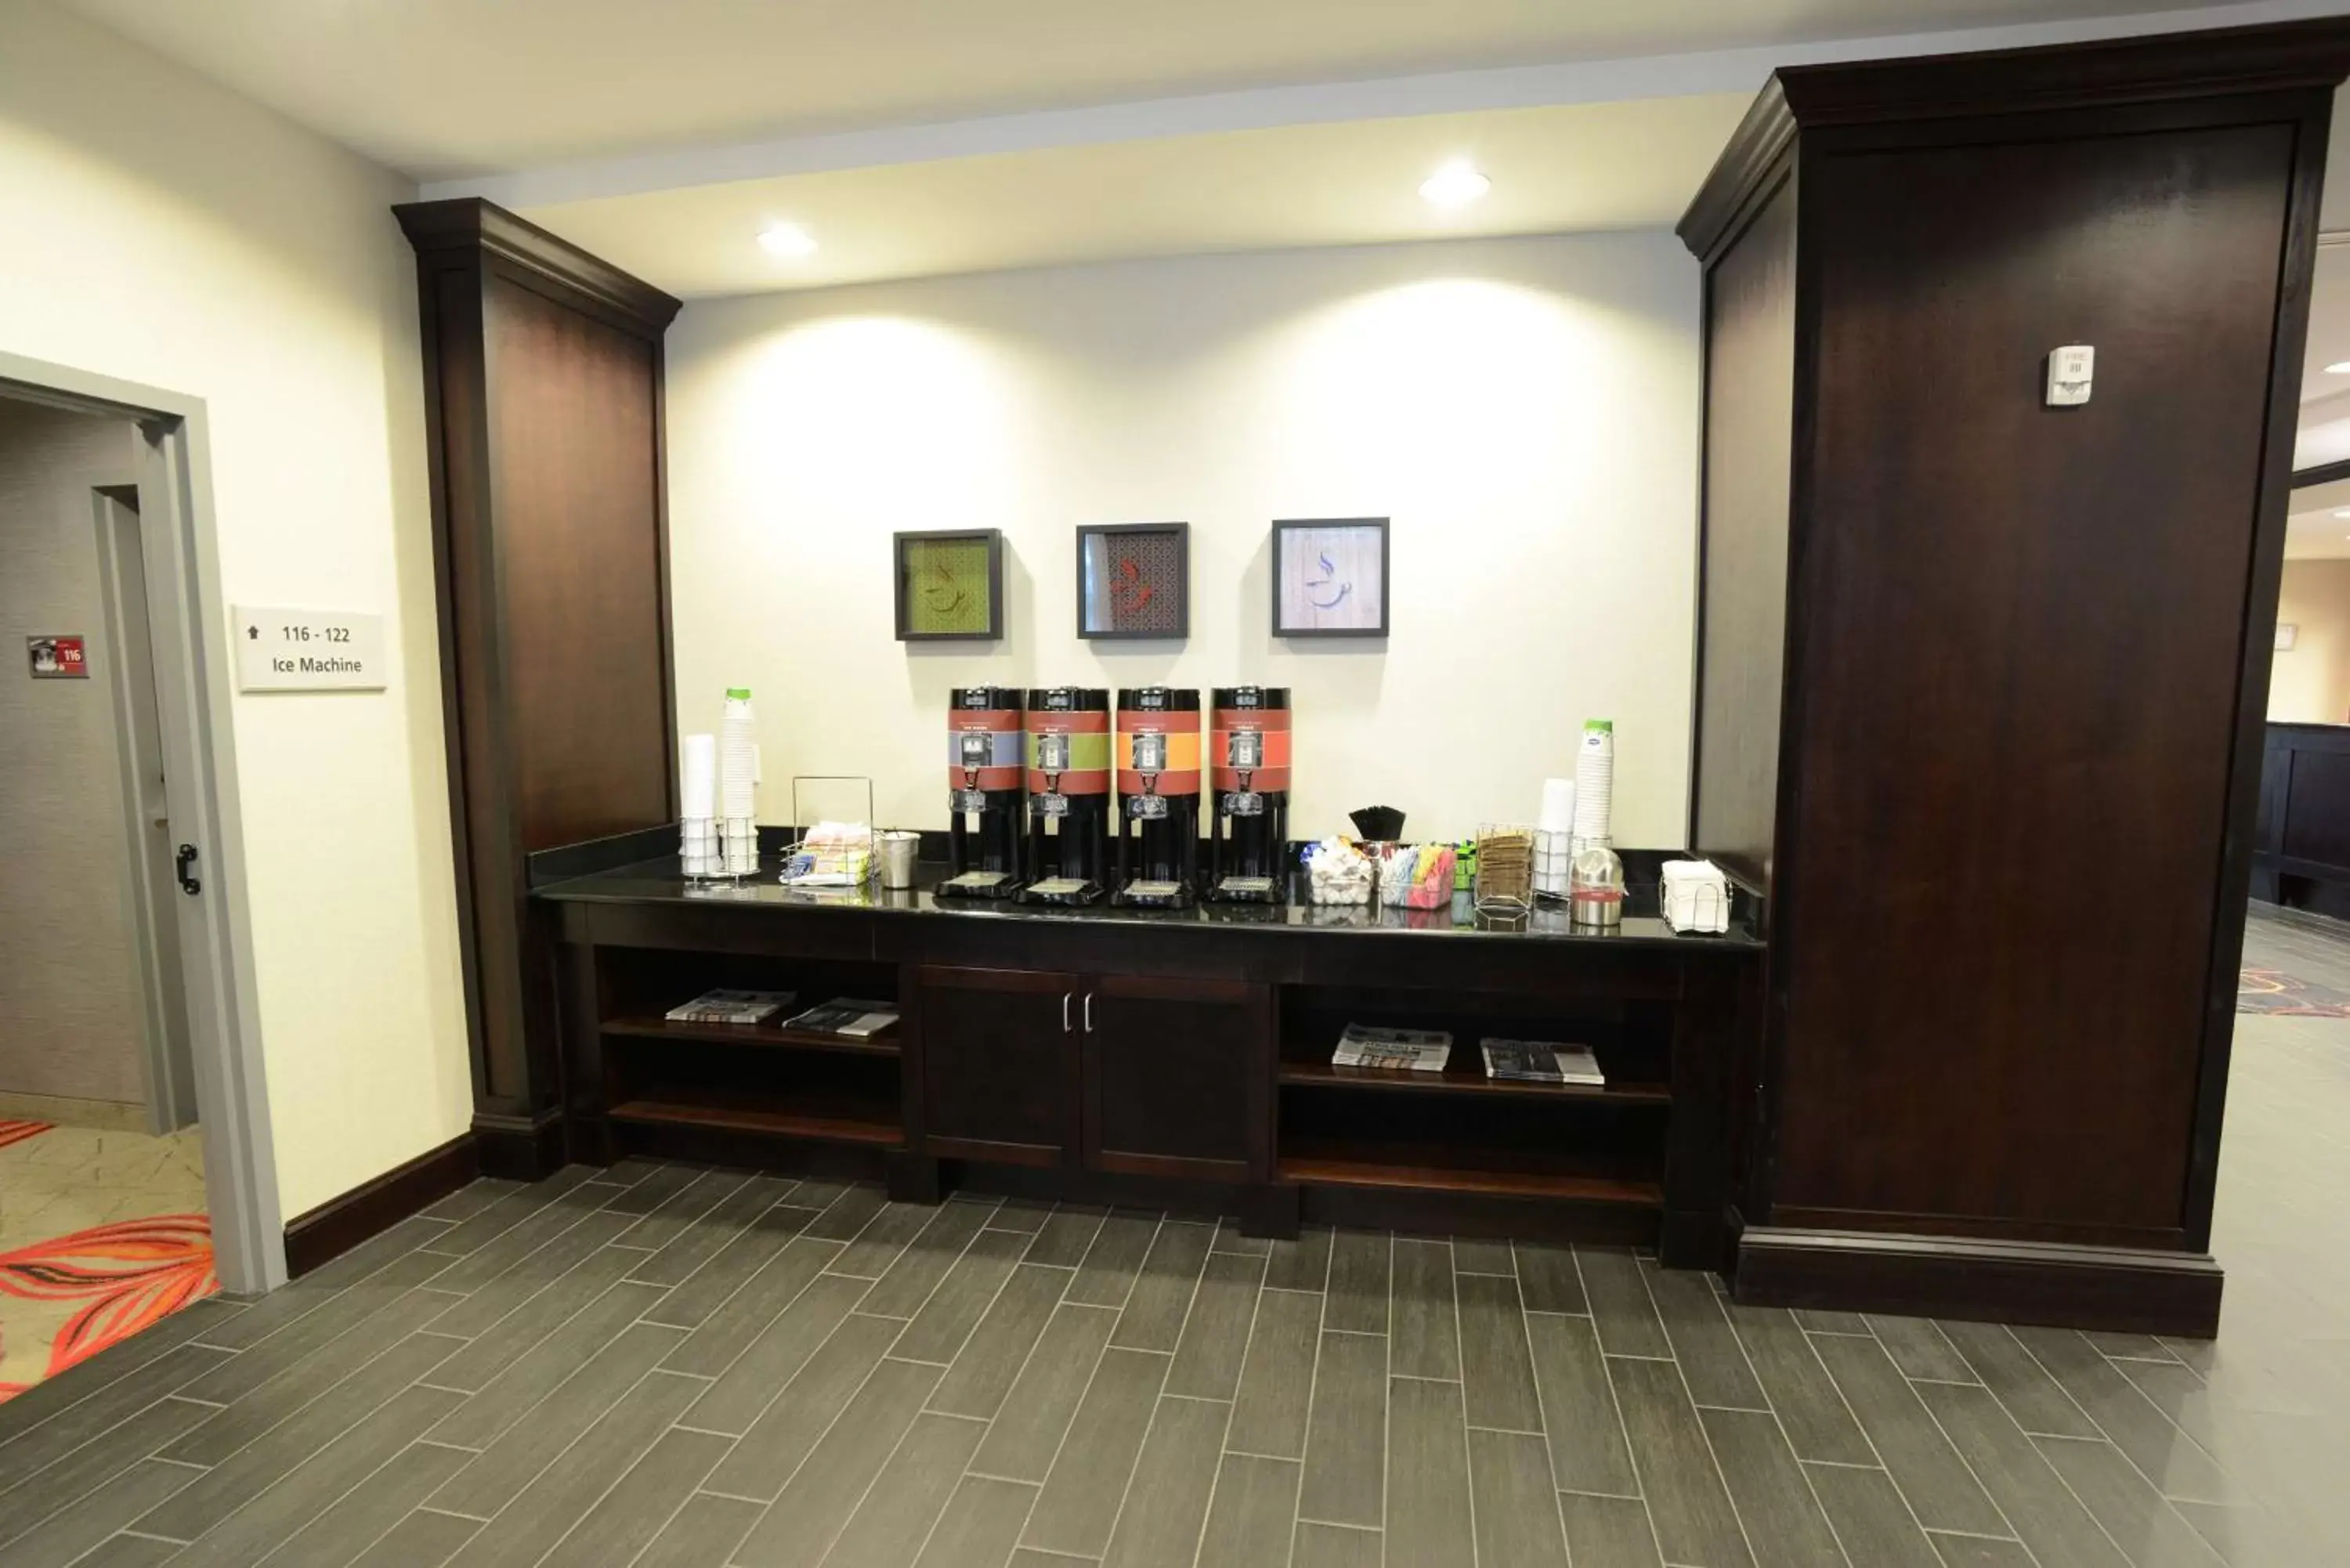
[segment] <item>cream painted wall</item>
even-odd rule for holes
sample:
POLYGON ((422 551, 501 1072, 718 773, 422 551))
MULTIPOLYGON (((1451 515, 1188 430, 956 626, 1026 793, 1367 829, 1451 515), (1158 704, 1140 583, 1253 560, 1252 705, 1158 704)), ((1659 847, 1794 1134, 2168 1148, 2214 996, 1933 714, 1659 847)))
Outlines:
POLYGON ((2350 559, 2302 559, 2284 562, 2278 614, 2279 622, 2297 627, 2295 647, 2272 655, 2268 719, 2279 722, 2350 723, 2350 559))
POLYGON ((1169 259, 692 303, 669 335, 671 525, 681 728, 715 730, 724 687, 747 682, 759 699, 767 821, 788 821, 793 773, 871 774, 885 822, 942 826, 945 694, 962 684, 1286 684, 1294 689, 1299 757, 1292 834, 1343 832, 1347 809, 1378 802, 1407 810, 1409 835, 1457 836, 1483 820, 1530 818, 1545 774, 1566 773, 1586 716, 1617 721, 1618 842, 1678 846, 1686 813, 1698 409, 1698 269, 1669 234, 1637 234, 1169 259), (1274 517, 1392 516, 1392 634, 1386 643, 1281 641, 1269 636, 1268 526, 1274 517), (1084 643, 1075 636, 1075 529, 1079 523, 1178 520, 1191 524, 1191 636, 1183 645, 1084 643), (890 532, 967 525, 1006 531, 1008 637, 992 649, 892 640, 890 532))
POLYGON ((265 1052, 281 1202, 290 1218, 458 1134, 471 1117, 442 735, 412 260, 388 207, 414 194, 411 184, 151 54, 41 5, 0 6, 0 348, 204 398, 209 412, 223 588, 228 601, 352 607, 386 615, 394 677, 385 694, 243 697, 233 711, 265 1052))

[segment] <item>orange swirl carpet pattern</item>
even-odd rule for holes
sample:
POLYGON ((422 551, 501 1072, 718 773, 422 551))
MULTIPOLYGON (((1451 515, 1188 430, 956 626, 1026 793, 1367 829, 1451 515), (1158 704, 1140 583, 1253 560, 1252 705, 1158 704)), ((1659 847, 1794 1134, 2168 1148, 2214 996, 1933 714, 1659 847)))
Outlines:
POLYGON ((2350 1017, 2350 995, 2304 980, 2279 969, 2245 968, 2241 971, 2236 1012, 2242 1013, 2335 1018, 2350 1017))
POLYGON ((35 1121, 0 1119, 0 1149, 51 1130, 51 1124, 35 1121))
POLYGON ((203 1185, 192 1134, 161 1138, 0 1120, 0 1402, 104 1350, 218 1288, 208 1220, 201 1212, 203 1185))

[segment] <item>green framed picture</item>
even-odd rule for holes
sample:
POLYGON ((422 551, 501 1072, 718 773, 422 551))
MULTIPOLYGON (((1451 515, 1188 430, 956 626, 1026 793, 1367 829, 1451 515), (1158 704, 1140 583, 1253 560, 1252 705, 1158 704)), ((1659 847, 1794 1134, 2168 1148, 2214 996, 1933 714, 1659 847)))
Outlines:
POLYGON ((898 640, 995 640, 1002 637, 1002 535, 1000 530, 976 530, 899 533, 893 535, 895 628, 898 640))

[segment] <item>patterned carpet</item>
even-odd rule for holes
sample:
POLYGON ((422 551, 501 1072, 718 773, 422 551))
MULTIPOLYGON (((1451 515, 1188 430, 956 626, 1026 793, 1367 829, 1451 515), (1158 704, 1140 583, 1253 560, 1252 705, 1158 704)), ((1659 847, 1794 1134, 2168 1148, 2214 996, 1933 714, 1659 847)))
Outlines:
POLYGON ((217 1290, 195 1129, 163 1137, 0 1120, 0 1403, 217 1290))
POLYGON ((2241 1013, 2338 1018, 2350 1018, 2350 994, 2303 980, 2278 969, 2246 968, 2241 971, 2236 1011, 2241 1013))

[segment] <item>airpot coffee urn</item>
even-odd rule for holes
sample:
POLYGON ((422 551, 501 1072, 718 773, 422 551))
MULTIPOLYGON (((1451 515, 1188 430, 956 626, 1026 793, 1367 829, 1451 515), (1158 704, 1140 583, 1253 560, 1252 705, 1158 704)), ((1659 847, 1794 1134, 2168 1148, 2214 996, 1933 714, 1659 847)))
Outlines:
POLYGON ((1007 898, 1013 896, 1021 882, 1023 783, 1022 693, 1015 688, 977 687, 951 691, 948 718, 948 768, 950 786, 950 876, 936 890, 941 898, 1007 898))
POLYGON ((1200 693, 1195 690, 1149 687, 1119 691, 1116 750, 1120 811, 1118 888, 1112 902, 1128 907, 1176 908, 1191 904, 1197 884, 1201 770, 1200 693))
POLYGON ((1021 902, 1082 906, 1098 900, 1111 881, 1109 860, 1110 761, 1109 707, 1107 690, 1058 687, 1030 690, 1026 710, 1027 872, 1031 881, 1016 895, 1021 902))
POLYGON ((1210 753, 1211 791, 1210 877, 1206 897, 1216 901, 1276 903, 1284 901, 1291 757, 1291 712, 1288 689, 1243 686, 1212 690, 1210 753))

